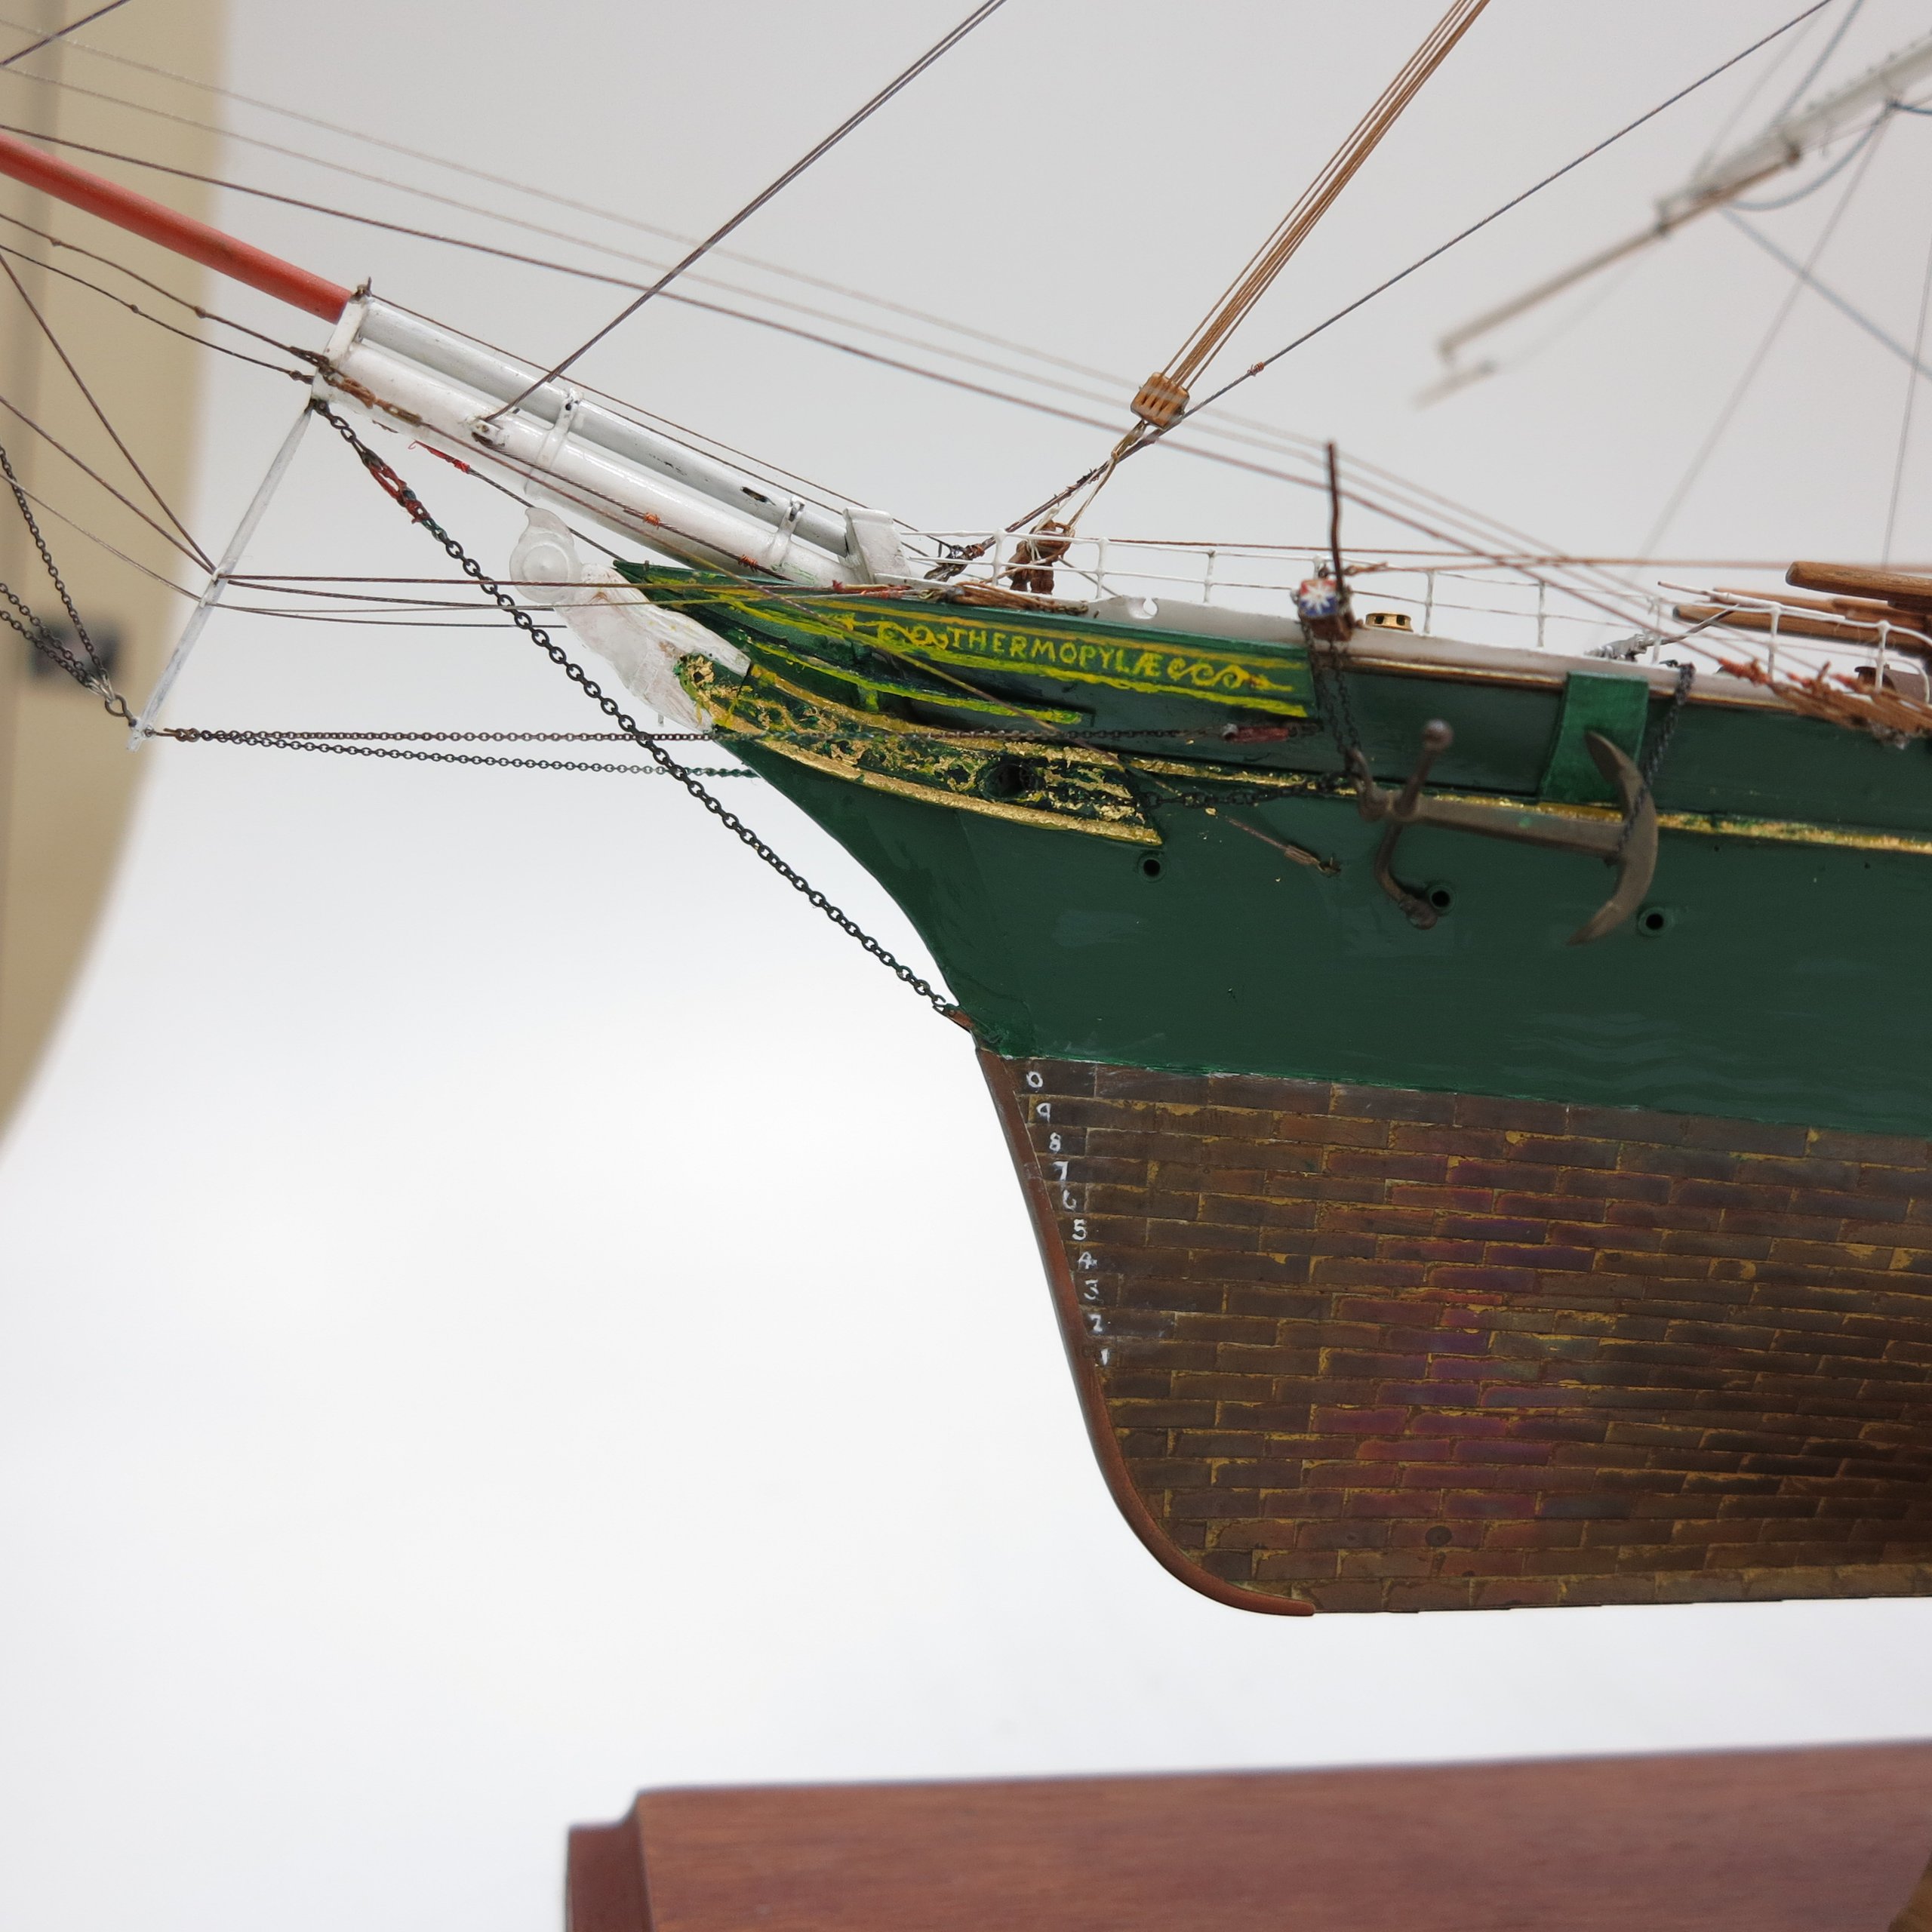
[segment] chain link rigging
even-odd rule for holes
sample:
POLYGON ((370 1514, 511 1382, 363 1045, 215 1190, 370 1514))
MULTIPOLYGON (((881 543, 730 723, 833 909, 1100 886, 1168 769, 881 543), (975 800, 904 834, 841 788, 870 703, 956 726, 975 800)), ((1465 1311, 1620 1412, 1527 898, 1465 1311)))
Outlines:
POLYGON ((25 638, 30 646, 66 671, 76 681, 100 698, 104 709, 132 727, 135 721, 125 700, 113 687, 107 670, 59 571, 6 450, 0 445, 0 468, 49 579, 57 592, 83 656, 77 656, 9 586, 0 582, 0 595, 10 608, 0 611, 0 620, 25 638))
MULTIPOLYGON (((163 726, 152 734, 184 743, 228 744, 272 749, 295 749, 392 760, 526 770, 661 777, 671 775, 655 764, 578 761, 412 749, 406 745, 369 741, 359 736, 284 731, 163 726)), ((746 779, 756 775, 742 768, 691 767, 694 776, 746 779)), ((513 737, 517 734, 426 734, 441 738, 513 737)))
POLYGON ((752 829, 706 789, 699 778, 635 721, 502 586, 489 577, 457 541, 437 522, 408 484, 361 438, 348 420, 319 399, 309 406, 341 436, 384 493, 440 543, 450 558, 630 739, 642 748, 663 771, 772 870, 944 1017, 970 1028, 970 1023, 958 1008, 894 955, 780 857, 752 829))

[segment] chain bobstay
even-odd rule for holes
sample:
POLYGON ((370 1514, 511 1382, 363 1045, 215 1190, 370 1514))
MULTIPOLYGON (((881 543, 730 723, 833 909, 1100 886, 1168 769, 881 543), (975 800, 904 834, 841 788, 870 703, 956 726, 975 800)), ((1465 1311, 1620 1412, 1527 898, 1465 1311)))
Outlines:
POLYGON ((106 664, 89 634, 57 567, 5 449, 0 445, 0 469, 48 576, 58 595, 82 654, 77 656, 11 587, 0 583, 0 596, 7 608, 0 610, 0 620, 19 633, 29 645, 100 698, 106 711, 132 727, 135 721, 125 700, 112 685, 106 664))
POLYGON ((970 1029, 971 1023, 957 1007, 892 953, 775 852, 758 833, 709 792, 694 771, 683 764, 632 718, 510 595, 496 583, 433 517, 409 485, 360 438, 350 423, 318 399, 309 407, 340 435, 386 494, 440 543, 453 562, 630 739, 643 749, 662 769, 767 866, 943 1017, 970 1029))
MULTIPOLYGON (((383 743, 382 738, 406 740, 418 737, 433 740, 519 738, 522 734, 436 733, 376 734, 373 737, 335 732, 311 733, 297 729, 260 729, 194 727, 158 727, 152 734, 180 743, 233 745, 269 749, 304 750, 401 761, 438 763, 469 767, 659 777, 670 776, 656 765, 421 749, 406 743, 383 743)), ((695 776, 746 779, 755 775, 740 768, 692 767, 695 776)), ((578 734, 531 734, 565 739, 578 734)))

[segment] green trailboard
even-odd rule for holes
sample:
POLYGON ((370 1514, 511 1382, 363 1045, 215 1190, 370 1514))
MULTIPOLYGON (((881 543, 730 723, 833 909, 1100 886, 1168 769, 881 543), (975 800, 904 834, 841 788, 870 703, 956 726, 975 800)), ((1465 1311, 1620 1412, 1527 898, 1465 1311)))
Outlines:
MULTIPOLYGON (((1637 916, 1593 945, 1565 940, 1608 894, 1611 875, 1598 860, 1441 828, 1406 832, 1397 869, 1441 914, 1430 930, 1413 926, 1374 875, 1381 830, 1357 813, 1302 645, 901 600, 825 598, 652 570, 637 580, 748 653, 754 669, 735 696, 721 675, 706 692, 749 763, 842 842, 891 893, 918 928, 982 1038, 998 1053, 1174 1070, 1291 1076, 1915 1134, 1932 1134, 1932 1036, 1916 997, 1921 964, 1932 952, 1932 764, 1921 742, 1904 747, 1759 705, 1691 701, 1654 784, 1663 834, 1651 896, 1637 916)), ((1445 718, 1457 735, 1429 789, 1558 811, 1601 811, 1608 789, 1580 749, 1587 730, 1645 756, 1670 702, 1633 670, 1550 664, 1534 678, 1378 663, 1362 635, 1346 678, 1355 731, 1377 780, 1398 785, 1412 768, 1424 722, 1445 718)))

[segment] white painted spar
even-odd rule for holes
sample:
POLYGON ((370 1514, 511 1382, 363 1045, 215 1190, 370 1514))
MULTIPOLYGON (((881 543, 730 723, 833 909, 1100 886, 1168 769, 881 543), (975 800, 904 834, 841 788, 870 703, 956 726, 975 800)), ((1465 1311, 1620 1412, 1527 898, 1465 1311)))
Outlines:
POLYGON ((1706 164, 1682 189, 1660 201, 1657 205, 1660 223, 1674 223, 1709 203, 1728 198, 1774 171, 1792 165, 1826 145, 1874 108, 1900 101, 1912 85, 1932 71, 1932 34, 1912 43, 1854 80, 1777 121, 1752 139, 1706 164))
POLYGON ((1932 70, 1932 34, 1913 42, 1846 85, 1777 120, 1759 134, 1706 163, 1682 187, 1658 200, 1652 223, 1459 326, 1439 339, 1437 349, 1451 372, 1423 398, 1432 401, 1494 371, 1490 364, 1457 369, 1455 359, 1468 345, 1611 266, 1664 238, 1694 218, 1724 206, 1753 186, 1814 153, 1875 109, 1882 113, 1932 70))
POLYGON ((288 471, 313 416, 306 403, 291 427, 183 630, 175 647, 130 732, 129 747, 134 749, 151 737, 160 712, 288 471))
POLYGON ((875 512, 838 510, 771 489, 761 480, 654 431, 558 380, 539 385, 510 411, 503 407, 535 381, 541 370, 366 294, 349 303, 328 348, 323 377, 340 396, 410 429, 463 461, 491 466, 527 491, 557 499, 614 533, 686 561, 734 571, 757 571, 817 586, 878 582, 911 574, 888 519, 875 512))

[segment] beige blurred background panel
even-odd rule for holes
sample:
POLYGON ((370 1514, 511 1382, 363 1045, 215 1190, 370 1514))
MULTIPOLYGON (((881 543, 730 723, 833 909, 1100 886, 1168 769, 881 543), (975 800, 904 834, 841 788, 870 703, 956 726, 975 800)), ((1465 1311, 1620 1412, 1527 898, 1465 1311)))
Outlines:
MULTIPOLYGON (((0 637, 0 1125, 13 1112, 82 964, 113 869, 143 765, 97 702, 11 632, 0 637)), ((128 467, 14 286, 0 275, 0 435, 26 490, 48 508, 37 512, 89 632, 114 648, 114 681, 139 703, 177 633, 189 603, 171 584, 200 590, 191 560, 48 443, 55 438, 165 528, 169 518, 128 467)), ((0 242, 8 266, 165 503, 186 518, 204 352, 43 265, 49 261, 190 328, 192 315, 69 249, 96 249, 192 303, 203 300, 205 278, 189 264, 9 181, 0 184, 0 242)), ((0 122, 35 134, 144 155, 199 174, 217 172, 218 138, 190 122, 206 118, 205 105, 171 80, 57 41, 0 71, 0 122)), ((173 0, 165 7, 124 6, 85 30, 88 46, 152 67, 206 77, 221 72, 221 0, 173 0)), ((60 620, 60 604, 11 505, 0 518, 0 576, 47 622, 60 620)), ((0 7, 0 59, 94 11, 93 0, 13 0, 0 7)), ((206 214, 210 192, 198 183, 85 155, 73 157, 185 212, 206 214)))

